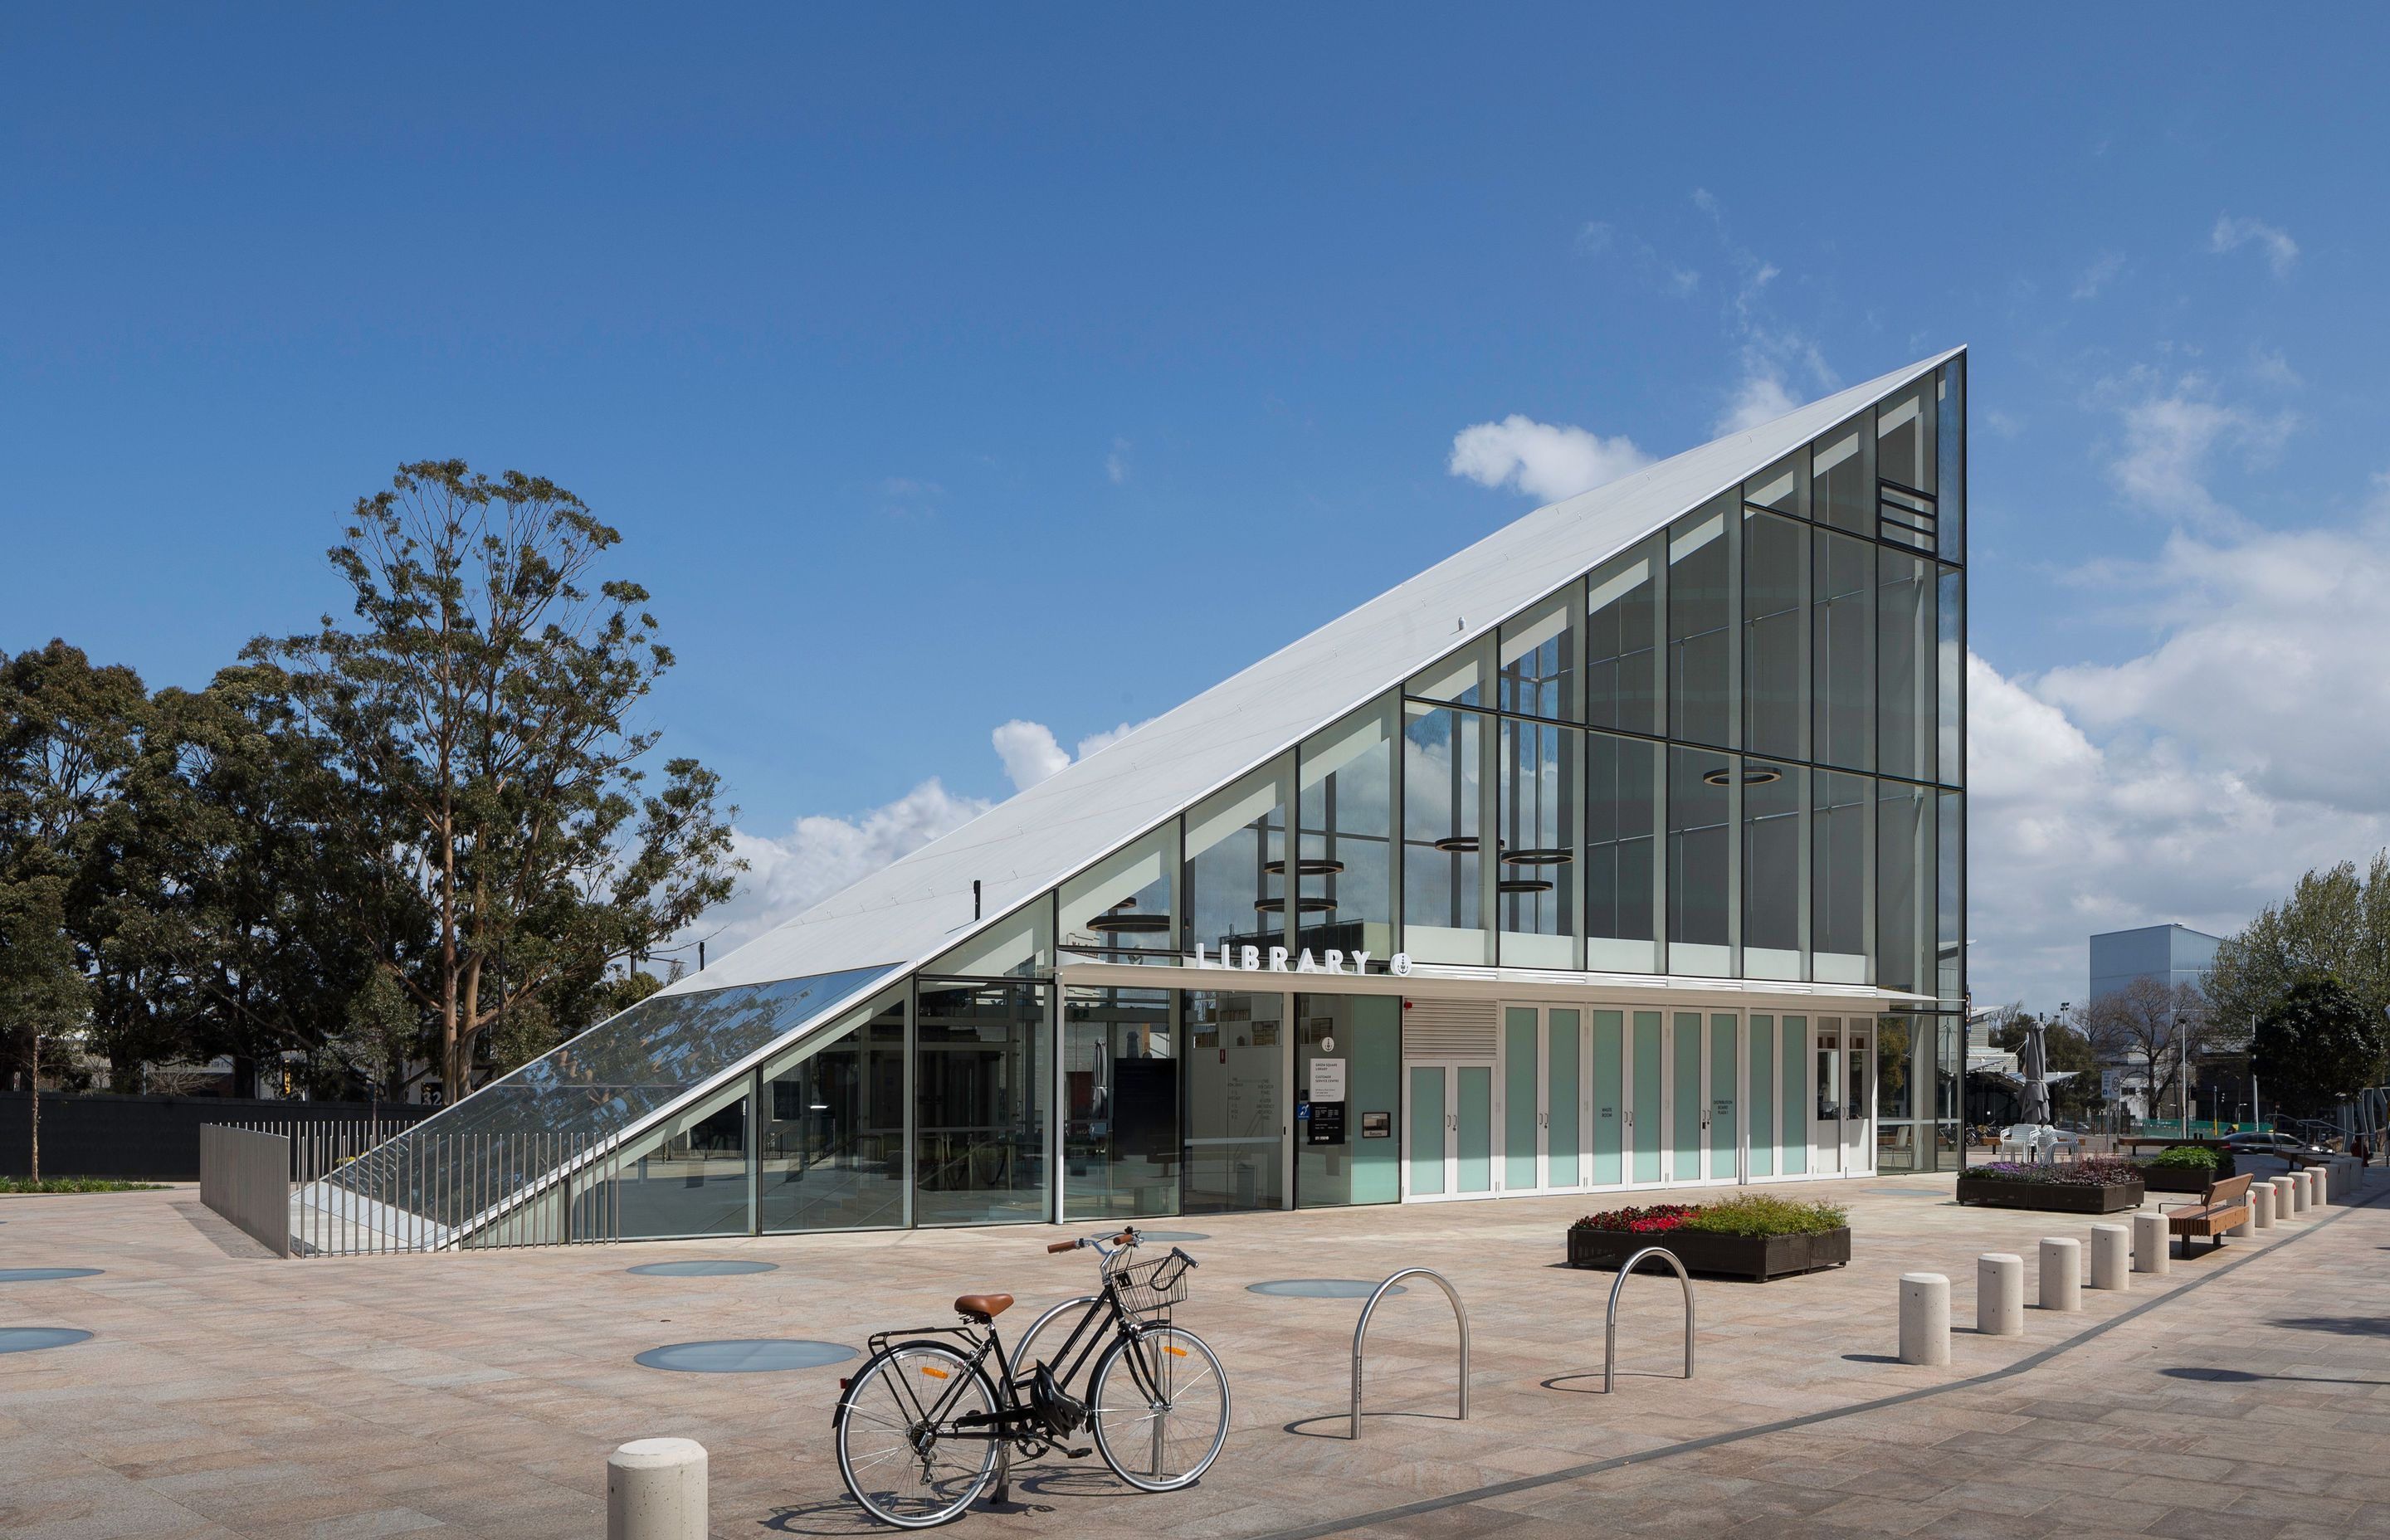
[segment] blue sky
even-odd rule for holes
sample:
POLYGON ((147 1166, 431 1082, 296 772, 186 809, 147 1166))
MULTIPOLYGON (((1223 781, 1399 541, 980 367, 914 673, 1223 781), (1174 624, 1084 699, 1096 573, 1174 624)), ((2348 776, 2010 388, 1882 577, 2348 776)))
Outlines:
POLYGON ((709 8, 689 14, 575 8, 11 8, 0 13, 0 648, 63 636, 159 684, 199 685, 251 634, 299 629, 340 597, 322 558, 346 507, 404 459, 450 456, 554 476, 624 532, 620 571, 647 584, 682 664, 654 704, 668 743, 725 771, 757 876, 727 920, 731 940, 963 817, 1091 738, 1151 715, 1521 513, 1570 477, 1705 441, 1741 411, 1807 399, 1960 341, 1972 347, 1976 994, 2049 1005, 2080 991, 2086 931, 2165 918, 2226 929, 2313 862, 2367 855, 2384 841, 2384 397, 2383 18, 2368 9, 2303 11, 2295 24, 2203 6, 1943 21, 1906 6, 1688 11, 1682 20, 1587 8, 1209 8, 1196 19, 1102 8, 709 8), (1529 433, 1504 485, 1454 473, 1455 436, 1515 416, 1603 441, 1529 433))

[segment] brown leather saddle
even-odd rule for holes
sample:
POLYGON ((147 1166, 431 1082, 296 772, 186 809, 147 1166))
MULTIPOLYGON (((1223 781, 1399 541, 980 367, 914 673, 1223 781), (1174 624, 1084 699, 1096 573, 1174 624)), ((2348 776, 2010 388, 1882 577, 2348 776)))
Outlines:
POLYGON ((987 1324, 1012 1305, 1014 1299, 1010 1294, 1000 1292, 963 1294, 955 1300, 955 1310, 964 1317, 978 1324, 987 1324))

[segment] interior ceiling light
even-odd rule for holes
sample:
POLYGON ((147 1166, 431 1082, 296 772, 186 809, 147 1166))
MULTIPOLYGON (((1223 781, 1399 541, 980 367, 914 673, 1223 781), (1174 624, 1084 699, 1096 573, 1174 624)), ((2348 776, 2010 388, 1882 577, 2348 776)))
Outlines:
POLYGON ((1505 864, 1531 866, 1565 865, 1574 862, 1574 852, 1564 847, 1537 847, 1506 851, 1499 858, 1505 864))
MULTIPOLYGON (((1772 784, 1783 779, 1783 771, 1772 766, 1758 766, 1745 769, 1741 782, 1747 786, 1772 784)), ((1705 774, 1702 778, 1706 785, 1721 787, 1729 785, 1732 778, 1729 771, 1722 768, 1705 774)))
MULTIPOLYGON (((1340 874, 1346 869, 1344 862, 1333 858, 1304 857, 1295 862, 1298 876, 1320 876, 1340 874)), ((1269 875, 1284 875, 1288 865, 1284 859, 1265 862, 1263 870, 1269 875)))

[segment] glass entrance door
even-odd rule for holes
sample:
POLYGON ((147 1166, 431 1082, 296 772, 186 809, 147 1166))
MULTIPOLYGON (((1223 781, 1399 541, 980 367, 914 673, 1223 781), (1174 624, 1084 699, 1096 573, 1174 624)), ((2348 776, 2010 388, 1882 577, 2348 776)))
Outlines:
POLYGON ((1625 1014, 1618 1010, 1597 1009, 1589 1012, 1589 1124, 1590 1134, 1588 1184, 1597 1187, 1616 1187, 1626 1181, 1626 1161, 1629 1147, 1626 1132, 1630 1112, 1626 1097, 1625 1014))
POLYGON ((1483 1063, 1413 1063, 1407 1066, 1403 1151, 1406 1198, 1420 1200, 1486 1196, 1495 1191, 1494 1110, 1495 1066, 1483 1063))
POLYGON ((1677 1186, 1704 1180, 1704 1159, 1709 1124, 1704 1080, 1703 1015, 1696 1011, 1672 1012, 1667 1053, 1669 1128, 1667 1181, 1677 1186))
POLYGON ((1284 1028, 1286 996, 1275 994, 1189 992, 1186 997, 1184 1074, 1185 1115, 1183 1212, 1189 1214, 1286 1207, 1285 1167, 1291 1109, 1286 1092, 1292 1046, 1284 1028))
POLYGON ((1873 1170, 1874 1072, 1872 1022, 1865 1019, 1823 1017, 1817 1020, 1815 1059, 1816 1121, 1813 1129, 1813 1169, 1820 1173, 1861 1174, 1873 1170))
POLYGON ((1631 1182, 1638 1186, 1658 1184, 1664 1177, 1664 1147, 1667 1120, 1664 1093, 1665 1067, 1664 1013, 1655 1010, 1633 1012, 1628 1074, 1631 1084, 1627 1131, 1631 1151, 1631 1182))
POLYGON ((1583 1142, 1588 1098, 1585 1083, 1584 1013, 1576 1007, 1515 1006, 1505 1007, 1500 1065, 1501 1106, 1497 1121, 1502 1136, 1501 1190, 1510 1195, 1579 1190, 1586 1185, 1587 1153, 1583 1142))
POLYGON ((1707 1177, 1711 1182, 1740 1181, 1746 1179, 1741 1125, 1741 1020, 1734 1013, 1711 1013, 1709 1031, 1708 1084, 1705 1101, 1707 1177))

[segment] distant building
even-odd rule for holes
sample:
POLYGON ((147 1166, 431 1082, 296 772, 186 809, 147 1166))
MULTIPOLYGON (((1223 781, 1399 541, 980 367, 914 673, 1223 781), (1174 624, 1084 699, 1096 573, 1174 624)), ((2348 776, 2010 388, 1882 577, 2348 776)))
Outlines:
POLYGON ((2092 935, 2089 939, 2089 1000, 2095 1002, 2123 992, 2136 978, 2152 978, 2171 987, 2177 983, 2201 987, 2222 943, 2221 939, 2175 923, 2092 935))

